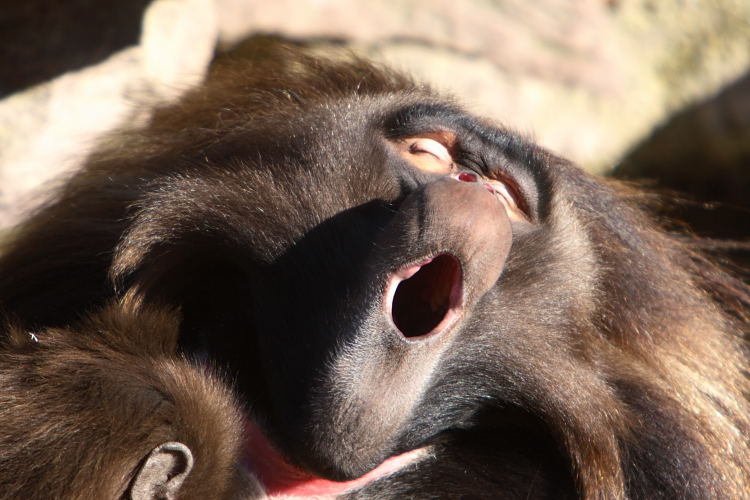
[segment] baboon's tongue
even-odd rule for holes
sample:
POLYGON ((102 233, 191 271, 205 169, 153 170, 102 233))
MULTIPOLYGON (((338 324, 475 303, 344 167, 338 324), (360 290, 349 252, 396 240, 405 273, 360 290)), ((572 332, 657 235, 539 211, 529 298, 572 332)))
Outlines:
POLYGON ((282 496, 288 496, 298 498, 326 496, 334 497, 363 486, 387 475, 403 467, 424 453, 424 449, 414 450, 388 459, 371 471, 357 479, 343 482, 331 481, 311 474, 301 470, 287 462, 273 446, 259 427, 251 421, 246 425, 247 435, 247 444, 245 454, 245 461, 251 471, 262 484, 267 495, 271 498, 282 496))

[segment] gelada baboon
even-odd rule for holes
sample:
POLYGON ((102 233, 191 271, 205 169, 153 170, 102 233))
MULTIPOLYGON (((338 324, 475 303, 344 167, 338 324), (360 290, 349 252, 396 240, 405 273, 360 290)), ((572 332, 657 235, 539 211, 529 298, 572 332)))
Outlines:
MULTIPOLYGON (((247 412, 245 463, 270 496, 364 499, 737 499, 750 497, 750 427, 747 330, 748 287, 716 265, 699 250, 700 241, 664 231, 644 212, 650 198, 614 181, 596 179, 514 133, 465 113, 458 105, 394 73, 357 60, 325 61, 292 49, 257 50, 255 62, 218 62, 207 83, 174 106, 158 110, 147 128, 123 132, 104 145, 43 209, 17 230, 0 258, 0 303, 14 327, 38 334, 40 364, 55 327, 78 330, 79 318, 114 299, 129 309, 175 308, 182 314, 175 354, 220 369, 247 412)), ((61 412, 58 425, 80 425, 86 410, 61 412)), ((39 461, 30 456, 11 465, 31 475, 39 461)), ((72 466, 96 476, 97 464, 79 458, 72 466)), ((45 387, 50 411, 65 404, 45 387)), ((97 428, 116 441, 119 431, 97 428)), ((5 373, 25 370, 6 362, 5 373)), ((114 382, 101 391, 119 394, 114 382)), ((71 450, 61 442, 59 457, 71 450)))

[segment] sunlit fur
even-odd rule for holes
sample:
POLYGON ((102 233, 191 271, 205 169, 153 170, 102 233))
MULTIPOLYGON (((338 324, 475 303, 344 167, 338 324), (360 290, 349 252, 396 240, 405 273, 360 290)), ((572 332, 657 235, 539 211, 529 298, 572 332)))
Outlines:
MULTIPOLYGON (((750 494, 750 420, 748 366, 748 287, 702 253, 697 239, 664 231, 641 207, 647 199, 630 187, 589 175, 512 132, 466 116, 456 105, 396 74, 361 61, 324 61, 294 50, 258 48, 253 61, 219 61, 206 84, 173 107, 159 110, 146 129, 116 134, 43 208, 15 233, 0 256, 0 306, 14 324, 39 332, 40 346, 66 333, 45 328, 78 323, 79 317, 116 297, 132 308, 167 305, 182 308, 180 349, 207 357, 231 374, 240 398, 250 406, 291 461, 330 478, 348 478, 411 446, 430 446, 431 454, 423 461, 346 497, 360 499, 436 498, 692 500, 749 498, 750 494), (369 298, 379 296, 380 278, 397 256, 377 267, 378 236, 405 197, 430 179, 415 174, 404 182, 379 145, 401 124, 387 125, 390 115, 407 106, 409 119, 468 124, 484 138, 482 157, 504 159, 488 167, 522 180, 531 225, 516 232, 500 278, 468 311, 444 350, 425 361, 367 354, 384 348, 370 322, 369 298), (389 404, 378 390, 361 403, 347 397, 364 377, 364 367, 376 374, 416 382, 404 391, 398 427, 374 430, 365 422, 381 422, 389 404), (398 374, 412 363, 414 380, 398 374), (384 412, 357 416, 362 407, 384 412)), ((31 418, 36 403, 61 408, 68 393, 43 385, 44 399, 23 401, 31 418)), ((4 353, 0 369, 6 380, 22 379, 25 364, 4 353)), ((0 419, 6 437, 29 426, 0 419)), ((35 458, 0 466, 24 474, 35 458)), ((80 413, 64 413, 58 425, 79 425, 80 413)), ((440 237, 458 244, 475 235, 446 233, 440 237)), ((34 445, 31 437, 18 436, 17 447, 34 445)), ((128 327, 113 330, 130 336, 128 327)))

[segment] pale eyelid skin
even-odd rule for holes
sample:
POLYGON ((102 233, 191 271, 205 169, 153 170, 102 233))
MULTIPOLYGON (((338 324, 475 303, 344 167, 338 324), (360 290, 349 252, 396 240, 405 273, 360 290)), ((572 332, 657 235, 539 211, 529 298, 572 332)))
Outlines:
POLYGON ((434 139, 425 137, 417 137, 410 141, 409 149, 412 154, 423 153, 427 153, 432 155, 441 162, 449 164, 453 164, 453 159, 446 146, 434 139))
POLYGON ((442 136, 435 135, 411 137, 397 139, 391 142, 402 157, 415 167, 423 172, 448 175, 456 169, 453 158, 442 136))
POLYGON ((449 175, 457 180, 467 182, 480 182, 503 203, 509 218, 513 221, 522 222, 528 222, 529 218, 519 207, 514 195, 506 184, 498 180, 481 177, 474 173, 462 172, 455 162, 449 149, 455 141, 455 135, 442 132, 438 132, 430 135, 401 138, 392 142, 401 156, 417 169, 427 173, 449 175))

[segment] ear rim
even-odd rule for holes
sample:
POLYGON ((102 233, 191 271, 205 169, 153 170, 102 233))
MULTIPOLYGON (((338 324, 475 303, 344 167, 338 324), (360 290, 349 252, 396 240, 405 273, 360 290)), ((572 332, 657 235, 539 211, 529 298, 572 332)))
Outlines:
POLYGON ((135 474, 130 486, 128 498, 132 500, 174 500, 178 498, 181 486, 192 470, 194 463, 193 455, 189 447, 182 443, 174 441, 170 441, 162 444, 153 449, 145 458, 135 474))

